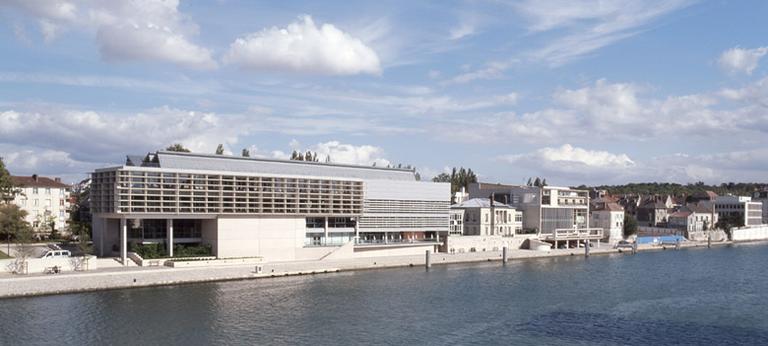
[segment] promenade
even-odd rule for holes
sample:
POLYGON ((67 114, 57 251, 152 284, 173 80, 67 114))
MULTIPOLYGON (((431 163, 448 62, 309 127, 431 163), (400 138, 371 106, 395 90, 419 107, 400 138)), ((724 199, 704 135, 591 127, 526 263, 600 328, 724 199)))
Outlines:
MULTIPOLYGON (((263 263, 263 272, 257 275, 254 265, 232 266, 215 266, 188 268, 119 266, 86 272, 66 272, 59 274, 46 274, 24 275, 0 274, 0 298, 57 294, 110 289, 117 289, 218 281, 266 278, 296 275, 310 275, 334 272, 401 267, 419 267, 423 269, 425 265, 425 254, 415 256, 400 256, 310 261, 274 262, 263 263)), ((502 261, 502 251, 481 252, 453 254, 439 253, 430 255, 432 266, 462 263, 502 261)), ((543 251, 512 249, 508 251, 508 260, 513 261, 568 256, 584 256, 584 248, 543 251)), ((611 248, 604 244, 602 247, 592 247, 589 255, 619 254, 619 250, 611 248)), ((663 250, 661 246, 640 245, 637 252, 663 250)), ((706 242, 683 242, 680 248, 695 247, 706 247, 706 242)), ((673 245, 666 246, 666 250, 675 249, 673 245)), ((730 243, 724 242, 711 245, 724 245, 730 243)), ((623 254, 629 254, 629 250, 625 249, 623 254)))

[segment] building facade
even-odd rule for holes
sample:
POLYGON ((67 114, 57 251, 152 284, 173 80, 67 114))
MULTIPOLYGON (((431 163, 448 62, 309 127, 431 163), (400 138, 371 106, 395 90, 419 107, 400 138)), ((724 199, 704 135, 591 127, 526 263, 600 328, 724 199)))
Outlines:
POLYGON ((12 176, 12 180, 15 185, 20 187, 20 192, 12 202, 27 212, 26 220, 33 228, 37 236, 48 236, 54 228, 58 232, 66 232, 69 218, 70 200, 70 186, 62 183, 59 178, 53 178, 41 177, 37 175, 30 176, 12 176))
POLYGON ((354 242, 356 246, 374 245, 390 247, 404 246, 423 241, 437 241, 436 235, 449 230, 450 185, 446 183, 419 182, 412 170, 297 161, 275 160, 159 151, 143 157, 129 156, 124 165, 96 170, 91 176, 91 208, 93 216, 94 244, 100 257, 119 251, 124 259, 128 243, 164 243, 171 257, 175 244, 204 244, 210 246, 214 255, 221 258, 261 256, 268 260, 312 259, 325 252, 314 249, 318 247, 336 247, 354 242))
POLYGON ((610 243, 615 243, 623 239, 624 216, 625 216, 624 208, 616 203, 602 203, 597 208, 590 210, 590 226, 595 227, 602 228, 605 239, 610 243))
POLYGON ((466 235, 499 236, 513 236, 522 232, 523 218, 523 213, 508 205, 496 202, 491 205, 491 199, 474 198, 451 206, 451 212, 463 216, 462 224, 463 228, 461 234, 466 235))
POLYGON ((768 224, 768 190, 762 190, 764 191, 759 191, 754 193, 753 196, 753 201, 762 203, 762 223, 764 224, 768 224))
POLYGON ((680 229, 690 232, 703 231, 709 230, 713 228, 717 220, 713 220, 713 214, 711 210, 701 205, 689 205, 681 208, 668 216, 668 227, 680 229))
POLYGON ((588 191, 561 187, 548 186, 542 187, 479 183, 474 183, 469 186, 470 198, 487 198, 491 197, 496 201, 507 204, 523 212, 523 229, 543 234, 552 234, 555 230, 560 229, 589 228, 589 198, 588 191))
POLYGON ((719 196, 710 204, 714 204, 714 209, 719 220, 732 220, 737 219, 745 226, 758 226, 763 224, 763 207, 761 202, 753 201, 751 197, 747 196, 719 196))

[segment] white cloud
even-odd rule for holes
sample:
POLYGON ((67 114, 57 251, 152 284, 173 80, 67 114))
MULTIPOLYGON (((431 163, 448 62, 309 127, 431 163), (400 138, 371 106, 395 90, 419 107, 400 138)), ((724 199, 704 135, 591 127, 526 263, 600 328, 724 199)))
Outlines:
POLYGON ((471 35, 475 33, 475 28, 473 24, 467 23, 462 23, 458 26, 450 30, 450 40, 457 40, 471 35))
POLYGON ((608 169, 625 168, 634 166, 634 161, 629 158, 626 154, 615 154, 605 151, 587 150, 582 148, 574 147, 569 144, 565 144, 559 147, 545 147, 528 154, 514 155, 505 156, 502 159, 512 163, 524 162, 528 163, 539 162, 544 165, 553 166, 561 165, 565 168, 582 167, 608 169))
POLYGON ((225 62, 247 69, 260 70, 278 70, 336 75, 371 74, 377 75, 381 73, 381 68, 379 58, 375 51, 360 40, 340 30, 331 24, 316 25, 310 16, 302 16, 298 22, 291 23, 285 28, 274 27, 250 34, 234 40, 224 58, 225 62))
POLYGON ((118 160, 125 154, 146 152, 164 148, 173 143, 180 143, 194 151, 213 153, 217 145, 221 143, 228 147, 234 147, 242 136, 248 133, 253 128, 246 118, 238 116, 221 116, 211 113, 202 113, 165 107, 161 107, 130 115, 102 113, 91 111, 48 109, 33 112, 7 111, 0 112, 0 136, 2 144, 30 147, 36 147, 41 150, 51 150, 69 153, 76 160, 91 162, 106 162, 118 160), (30 142, 29 138, 46 138, 43 140, 30 142))
POLYGON ((213 59, 211 51, 191 42, 189 38, 197 34, 197 26, 186 16, 178 11, 179 0, 154 1, 150 0, 128 1, 65 1, 59 0, 39 1, 15 0, 0 5, 13 8, 36 19, 46 41, 54 40, 65 29, 72 28, 95 32, 98 46, 103 58, 109 61, 157 61, 168 62, 199 69, 215 68, 217 64, 213 59))
POLYGON ((758 64, 762 57, 768 53, 768 47, 762 47, 751 49, 744 49, 737 47, 726 50, 722 53, 718 61, 721 68, 730 73, 743 73, 749 75, 758 67, 758 64))
POLYGON ((368 145, 363 145, 357 146, 350 144, 344 144, 337 141, 327 141, 329 142, 319 143, 308 149, 317 153, 321 161, 330 156, 331 163, 339 163, 361 165, 369 166, 375 164, 378 166, 386 166, 392 163, 385 158, 383 149, 379 147, 368 145))

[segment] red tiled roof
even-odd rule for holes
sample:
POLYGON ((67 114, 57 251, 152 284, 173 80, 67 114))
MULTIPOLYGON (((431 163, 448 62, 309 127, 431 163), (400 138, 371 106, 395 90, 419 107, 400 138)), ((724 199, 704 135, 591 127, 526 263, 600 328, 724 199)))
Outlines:
POLYGON ((26 187, 32 187, 55 188, 69 188, 69 185, 64 184, 53 179, 45 177, 40 177, 38 176, 36 180, 31 176, 11 176, 12 180, 14 184, 19 186, 26 187))

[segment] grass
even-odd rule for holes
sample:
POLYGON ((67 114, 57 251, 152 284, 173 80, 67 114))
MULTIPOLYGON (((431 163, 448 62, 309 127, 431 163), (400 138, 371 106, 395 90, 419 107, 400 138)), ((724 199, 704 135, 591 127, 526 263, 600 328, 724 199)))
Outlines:
POLYGON ((0 251, 0 259, 8 259, 12 257, 8 256, 5 252, 0 251))

